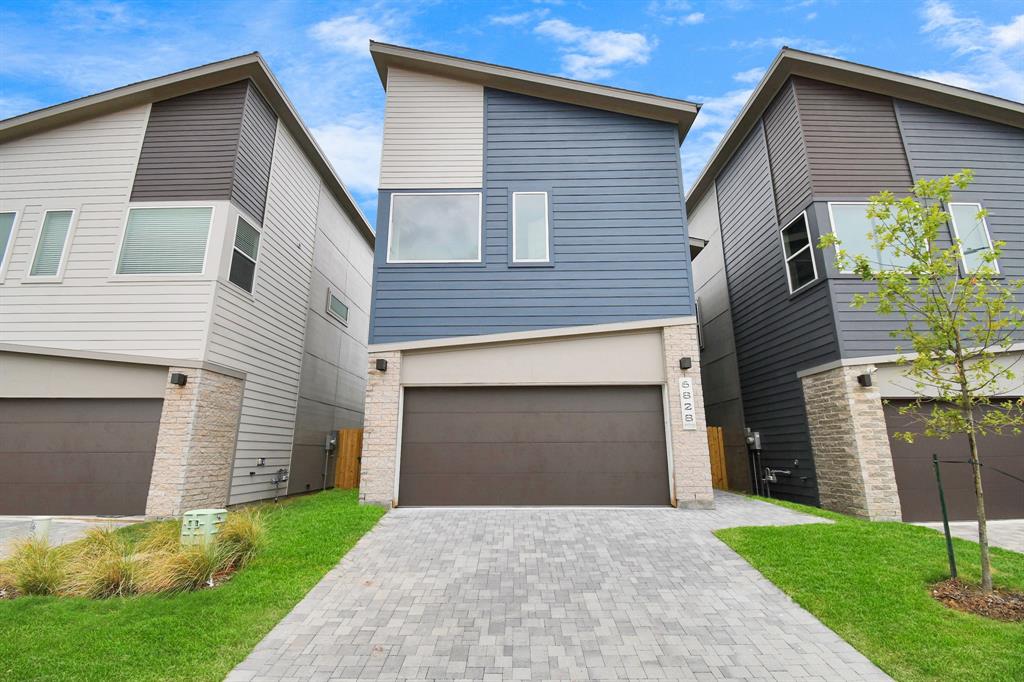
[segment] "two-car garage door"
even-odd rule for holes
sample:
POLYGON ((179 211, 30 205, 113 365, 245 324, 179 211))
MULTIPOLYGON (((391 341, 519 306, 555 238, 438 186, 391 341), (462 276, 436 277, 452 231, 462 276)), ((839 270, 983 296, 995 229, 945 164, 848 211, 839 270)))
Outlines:
POLYGON ((405 388, 399 485, 400 506, 477 505, 670 505, 661 386, 497 387, 405 388))

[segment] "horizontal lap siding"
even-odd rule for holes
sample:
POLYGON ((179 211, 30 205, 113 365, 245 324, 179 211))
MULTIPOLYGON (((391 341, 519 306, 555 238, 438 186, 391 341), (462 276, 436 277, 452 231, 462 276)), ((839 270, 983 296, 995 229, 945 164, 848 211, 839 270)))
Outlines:
MULTIPOLYGON (((485 94, 487 115, 483 265, 387 266, 387 229, 379 231, 372 342, 380 342, 504 332, 667 317, 693 314, 686 230, 680 191, 679 161, 675 130, 671 125, 488 89, 485 94), (538 188, 550 192, 554 267, 509 267, 510 192, 538 188)), ((381 192, 379 225, 387 226, 390 193, 381 192)))
POLYGON ((212 283, 208 281, 111 281, 133 177, 146 129, 149 108, 143 105, 5 143, 0 148, 0 210, 18 210, 18 219, 8 257, 9 265, 0 292, 0 342, 68 349, 187 359, 201 358, 212 283), (63 281, 58 284, 24 284, 44 210, 68 208, 77 210, 63 281))
MULTIPOLYGON (((289 468, 304 346, 304 337, 320 189, 319 177, 286 129, 278 128, 260 245, 260 258, 254 289, 251 296, 229 284, 218 283, 206 360, 246 371, 246 378, 230 499, 233 504, 272 496, 275 490, 271 480, 279 468, 289 468), (266 467, 256 467, 256 458, 266 457, 266 467)), ((279 488, 282 495, 287 489, 287 482, 279 488)))
POLYGON ((772 492, 797 501, 817 502, 817 493, 802 390, 796 371, 839 357, 827 286, 820 282, 792 298, 788 293, 766 143, 761 125, 753 130, 716 181, 726 267, 746 425, 762 434, 764 465, 793 471, 793 476, 780 476, 772 492))
POLYGON ((891 98, 813 80, 795 78, 797 101, 814 191, 817 196, 859 194, 870 195, 886 188, 895 192, 905 191, 913 184, 891 98))
POLYGON ((255 86, 250 81, 246 97, 240 130, 232 193, 231 199, 257 220, 263 221, 267 189, 273 156, 277 116, 255 86))
POLYGON ((778 218, 784 221, 796 211, 805 208, 811 199, 812 187, 793 81, 789 80, 766 111, 763 119, 770 160, 778 218))

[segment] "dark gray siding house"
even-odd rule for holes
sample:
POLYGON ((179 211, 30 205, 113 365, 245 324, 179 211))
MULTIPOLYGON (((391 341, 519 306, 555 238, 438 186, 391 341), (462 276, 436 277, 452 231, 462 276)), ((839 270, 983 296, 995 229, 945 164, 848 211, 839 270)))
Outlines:
POLYGON ((689 240, 682 194, 679 145, 697 112, 696 104, 393 46, 373 43, 370 49, 387 92, 374 275, 366 438, 363 449, 361 494, 365 501, 389 505, 712 505, 710 472, 702 402, 689 240))
MULTIPOLYGON (((833 252, 815 248, 822 234, 835 230, 850 249, 871 229, 863 214, 868 197, 884 189, 906 194, 914 181, 974 169, 977 180, 947 208, 954 216, 949 229, 983 250, 994 240, 1006 242, 998 267, 1007 278, 1024 276, 1024 105, 958 88, 784 48, 686 197, 694 236, 721 241, 721 259, 698 257, 693 264, 700 299, 726 299, 734 337, 733 378, 742 400, 709 404, 707 423, 731 428, 733 444, 744 438, 737 425, 759 432, 763 451, 754 477, 731 482, 740 489, 769 486, 772 495, 876 518, 933 519, 939 514, 930 472, 932 451, 963 456, 964 443, 918 438, 913 446, 893 440, 891 434, 908 426, 896 408, 917 396, 895 363, 900 340, 890 335, 899 322, 870 308, 852 309, 851 298, 871 285, 836 269, 833 252), (860 386, 857 376, 873 375, 872 387, 860 386), (989 212, 983 224, 973 218, 981 207, 989 212)), ((998 474, 986 474, 990 512, 994 517, 1024 517, 1024 495, 998 474)), ((989 463, 1020 475, 1024 472, 1024 453, 1014 439, 991 437, 984 445, 989 463)), ((952 464, 948 477, 954 515, 968 519, 973 513, 973 493, 965 471, 952 464)), ((1024 388, 1012 382, 995 389, 995 396, 1020 396, 1024 388)), ((1000 362, 1017 362, 1024 347, 1023 339, 1000 362)), ((728 457, 749 459, 749 453, 733 446, 728 457)))

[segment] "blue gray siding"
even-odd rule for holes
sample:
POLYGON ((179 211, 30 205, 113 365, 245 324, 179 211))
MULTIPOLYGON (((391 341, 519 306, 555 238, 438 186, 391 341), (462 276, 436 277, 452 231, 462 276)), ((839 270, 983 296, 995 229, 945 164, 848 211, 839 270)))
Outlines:
POLYGON ((482 334, 693 315, 689 262, 676 129, 669 124, 488 89, 485 93, 485 127, 483 264, 455 265, 386 265, 390 191, 380 192, 373 314, 370 339, 373 343, 482 334), (546 267, 509 266, 510 192, 522 189, 543 189, 550 193, 554 263, 546 267))
POLYGON ((763 119, 771 167, 778 218, 782 220, 797 211, 801 210, 811 201, 812 185, 801 125, 794 82, 790 79, 767 109, 763 119))
POLYGON ((153 103, 131 193, 131 201, 231 200, 259 220, 263 218, 277 118, 249 80, 235 83, 153 103))
POLYGON ((795 295, 789 295, 779 233, 780 229, 764 128, 758 124, 716 180, 722 236, 746 426, 762 433, 764 465, 793 471, 793 476, 782 476, 772 491, 790 499, 816 504, 817 492, 802 389, 796 371, 839 358, 828 286, 822 280, 795 295))

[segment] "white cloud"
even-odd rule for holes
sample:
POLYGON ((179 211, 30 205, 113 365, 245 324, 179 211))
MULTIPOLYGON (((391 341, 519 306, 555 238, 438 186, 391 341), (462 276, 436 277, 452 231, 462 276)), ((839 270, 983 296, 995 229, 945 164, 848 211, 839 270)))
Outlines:
POLYGON ((312 133, 348 189, 357 195, 375 195, 378 187, 382 134, 382 127, 378 114, 352 114, 339 122, 325 124, 312 129, 312 133))
POLYGON ((688 0, 651 0, 647 6, 647 13, 658 18, 666 24, 695 25, 703 22, 706 16, 703 12, 690 10, 694 9, 688 0))
POLYGON ((721 96, 709 97, 690 97, 695 101, 703 101, 703 105, 681 149, 684 183, 688 191, 727 130, 741 110, 753 91, 749 88, 731 90, 721 96))
POLYGON ((753 68, 737 73, 733 75, 733 80, 742 83, 756 83, 762 78, 766 70, 764 67, 753 67, 753 68))
POLYGON ((629 33, 611 30, 600 31, 574 25, 559 19, 550 19, 542 22, 534 29, 537 34, 551 39, 563 45, 562 69, 569 77, 587 80, 609 78, 614 72, 613 67, 631 64, 645 64, 658 42, 640 33, 629 33))
POLYGON ((817 16, 817 12, 810 12, 805 16, 805 20, 809 21, 813 21, 817 16))
POLYGON ((360 14, 354 14, 334 18, 319 22, 310 28, 310 35, 326 47, 353 56, 369 56, 368 47, 370 39, 387 42, 396 40, 391 36, 394 22, 388 15, 384 15, 381 20, 371 20, 360 14))
POLYGON ((549 9, 544 8, 536 10, 528 11, 516 14, 508 15, 498 15, 489 17, 489 23, 494 25, 515 26, 520 26, 533 21, 542 19, 549 14, 549 9))
POLYGON ((981 91, 1024 102, 1024 14, 1015 17, 1006 25, 989 24, 975 17, 960 16, 949 3, 938 0, 929 0, 921 11, 925 22, 921 30, 935 39, 939 45, 948 49, 963 63, 961 68, 925 70, 914 75, 961 87, 981 91))
POLYGON ((798 37, 774 36, 776 37, 764 37, 746 41, 733 40, 730 44, 731 49, 769 49, 778 50, 785 46, 797 49, 833 56, 838 56, 843 52, 843 48, 834 47, 822 40, 810 38, 798 37))
POLYGON ((700 12, 693 12, 684 16, 679 19, 680 23, 689 25, 693 25, 701 23, 704 21, 705 17, 704 13, 700 12))

